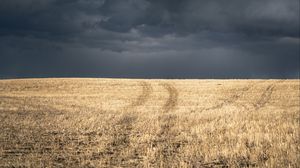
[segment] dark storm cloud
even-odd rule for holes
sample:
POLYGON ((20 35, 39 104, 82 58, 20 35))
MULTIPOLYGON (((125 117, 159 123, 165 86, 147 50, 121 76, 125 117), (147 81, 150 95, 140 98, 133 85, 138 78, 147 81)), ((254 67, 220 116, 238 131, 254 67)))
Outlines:
POLYGON ((45 77, 50 76, 119 77, 196 78, 274 78, 298 77, 299 69, 299 0, 255 0, 249 1, 231 0, 227 1, 213 0, 66 0, 1 0, 0 5, 0 77, 45 77))

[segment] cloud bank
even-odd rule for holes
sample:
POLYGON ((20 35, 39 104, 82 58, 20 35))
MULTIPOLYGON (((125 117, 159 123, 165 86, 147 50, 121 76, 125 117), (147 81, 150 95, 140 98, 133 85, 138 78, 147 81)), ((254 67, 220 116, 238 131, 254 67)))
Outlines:
POLYGON ((13 0, 1 0, 0 5, 0 77, 4 78, 25 77, 126 77, 149 78, 299 78, 299 72, 299 0, 254 0, 250 1, 230 0, 226 1, 214 0, 77 0, 13 0))

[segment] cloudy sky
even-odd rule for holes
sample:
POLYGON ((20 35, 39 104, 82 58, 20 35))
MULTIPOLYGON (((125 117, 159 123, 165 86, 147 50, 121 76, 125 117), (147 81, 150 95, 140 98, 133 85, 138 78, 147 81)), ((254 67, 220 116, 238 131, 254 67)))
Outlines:
POLYGON ((142 78, 298 78, 299 72, 299 0, 251 0, 247 1, 237 0, 0 0, 0 78, 41 77, 119 77, 142 78))

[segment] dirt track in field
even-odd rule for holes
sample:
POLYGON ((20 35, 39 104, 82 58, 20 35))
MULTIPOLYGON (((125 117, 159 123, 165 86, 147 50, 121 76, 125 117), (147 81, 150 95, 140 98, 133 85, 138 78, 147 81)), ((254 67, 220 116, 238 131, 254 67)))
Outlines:
MULTIPOLYGON (((115 125, 116 130, 115 130, 113 135, 114 139, 111 143, 108 144, 108 147, 105 151, 104 155, 109 156, 107 159, 107 165, 124 166, 139 166, 137 165, 128 163, 123 161, 127 160, 131 160, 140 159, 139 152, 132 152, 135 154, 128 156, 127 154, 127 159, 123 157, 122 153, 130 149, 130 136, 132 136, 133 125, 137 118, 134 111, 135 108, 144 105, 150 97, 153 90, 152 86, 146 82, 141 82, 142 89, 141 93, 129 106, 125 108, 125 112, 120 120, 115 125)), ((158 160, 162 158, 161 162, 166 165, 173 157, 177 153, 180 146, 181 146, 181 142, 176 142, 174 141, 178 132, 172 131, 177 116, 173 114, 166 114, 172 112, 176 108, 178 101, 178 92, 174 85, 167 83, 163 83, 159 85, 167 92, 168 96, 164 104, 161 108, 161 115, 159 118, 160 126, 160 130, 152 144, 158 148, 158 152, 156 156, 155 156, 158 160), (158 155, 162 153, 162 157, 158 155)))
POLYGON ((173 110, 176 106, 178 102, 178 92, 176 88, 172 85, 167 83, 163 83, 162 86, 163 86, 165 90, 167 90, 169 96, 166 102, 163 107, 162 111, 164 112, 162 113, 167 113, 173 110))
POLYGON ((162 83, 161 86, 166 90, 168 94, 168 98, 165 103, 161 110, 162 114, 159 118, 160 126, 160 130, 158 134, 156 135, 155 139, 152 143, 152 147, 156 148, 158 149, 155 155, 156 160, 164 167, 167 167, 171 164, 168 164, 172 159, 176 155, 178 154, 180 147, 182 147, 184 143, 182 142, 176 141, 176 137, 179 133, 173 129, 176 123, 177 115, 173 113, 177 105, 178 101, 179 93, 178 91, 173 84, 167 83, 162 83))
MULTIPOLYGON (((246 105, 236 103, 239 99, 241 97, 246 94, 247 94, 247 90, 248 91, 255 86, 259 84, 257 82, 255 85, 251 85, 243 88, 241 89, 235 94, 229 98, 218 104, 214 106, 202 109, 201 112, 206 111, 220 109, 227 105, 234 104, 241 106, 247 110, 248 112, 250 109, 251 108, 244 106, 246 105)), ((261 108, 266 105, 266 104, 270 99, 276 85, 277 84, 283 81, 279 81, 268 85, 268 86, 264 91, 256 103, 253 104, 255 110, 259 110, 261 108)))
POLYGON ((261 96, 256 103, 255 105, 254 103, 254 107, 256 111, 265 106, 269 101, 276 85, 279 82, 271 84, 264 90, 264 91, 261 96))
POLYGON ((136 107, 141 106, 146 103, 150 96, 153 91, 152 87, 149 83, 145 82, 141 82, 138 84, 142 87, 142 91, 140 95, 133 101, 131 103, 125 110, 127 111, 132 110, 136 107))
POLYGON ((235 94, 229 98, 214 106, 202 109, 201 111, 200 109, 200 112, 212 110, 220 109, 225 106, 228 105, 235 103, 235 102, 249 90, 255 85, 251 85, 246 87, 245 87, 241 89, 235 94))
MULTIPOLYGON (((130 103, 130 105, 124 108, 124 112, 120 119, 114 124, 114 129, 112 132, 112 142, 108 143, 106 148, 105 149, 101 154, 104 160, 106 165, 123 166, 128 166, 128 163, 123 162, 126 160, 133 159, 137 159, 138 157, 138 153, 137 153, 130 158, 124 158, 122 154, 124 152, 130 148, 130 137, 132 133, 133 125, 137 118, 137 116, 135 113, 135 108, 141 106, 146 103, 150 96, 152 92, 152 87, 149 83, 145 82, 140 82, 139 84, 142 88, 142 90, 139 96, 130 103)), ((136 165, 130 165, 129 163, 129 166, 138 166, 136 165)))

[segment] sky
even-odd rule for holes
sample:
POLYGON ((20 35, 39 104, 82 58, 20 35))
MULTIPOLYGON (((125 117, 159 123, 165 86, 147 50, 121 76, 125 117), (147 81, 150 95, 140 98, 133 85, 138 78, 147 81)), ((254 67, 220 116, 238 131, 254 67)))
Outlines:
POLYGON ((130 78, 234 78, 299 78, 299 58, 300 52, 299 21, 299 0, 251 0, 247 1, 237 0, 0 0, 0 78, 49 77, 107 77, 130 78))

